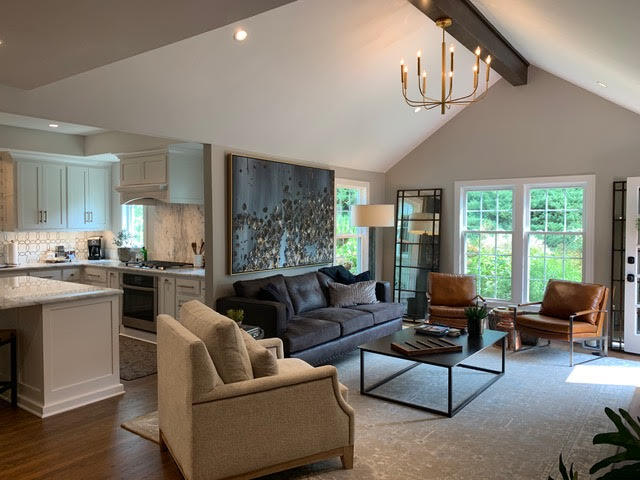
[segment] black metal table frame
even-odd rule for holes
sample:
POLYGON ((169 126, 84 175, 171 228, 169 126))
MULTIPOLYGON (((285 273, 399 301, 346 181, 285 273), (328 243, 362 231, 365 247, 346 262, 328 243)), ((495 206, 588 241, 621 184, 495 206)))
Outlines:
MULTIPOLYGON (((365 352, 386 356, 408 360, 413 360, 409 357, 401 357, 373 351, 360 349, 360 394, 392 402, 406 406, 423 410, 428 412, 446 416, 451 418, 503 376, 505 372, 506 337, 501 338, 501 370, 495 370, 461 363, 451 366, 446 366, 434 364, 424 361, 418 361, 379 381, 370 386, 365 388, 365 367, 364 356, 365 352), (380 394, 372 393, 372 391, 414 368, 423 364, 432 365, 438 367, 448 369, 447 410, 442 410, 410 402, 380 394), (490 373, 495 375, 491 380, 478 389, 454 407, 453 404, 453 377, 452 372, 454 367, 460 367, 483 372, 490 373)), ((480 352, 486 350, 486 348, 466 358, 468 359, 480 352)))

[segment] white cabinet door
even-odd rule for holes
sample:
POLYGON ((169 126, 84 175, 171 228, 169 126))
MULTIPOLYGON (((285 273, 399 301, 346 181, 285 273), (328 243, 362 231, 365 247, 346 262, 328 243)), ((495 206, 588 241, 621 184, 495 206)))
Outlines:
POLYGON ((86 228, 88 221, 86 198, 86 189, 88 169, 86 167, 74 166, 67 166, 67 194, 68 224, 69 228, 78 229, 82 229, 86 228))
POLYGON ((44 228, 51 229, 58 229, 66 227, 66 179, 65 165, 43 164, 39 167, 42 173, 39 177, 42 179, 41 188, 42 195, 40 208, 43 212, 43 218, 44 228))
POLYGON ((120 163, 120 182, 121 186, 132 185, 167 183, 167 157, 166 153, 154 153, 156 154, 143 155, 127 158, 123 158, 120 163))
POLYGON ((121 289, 120 273, 118 271, 114 270, 109 270, 107 273, 107 284, 109 288, 120 289, 121 289))
POLYGON ((38 270, 34 270, 29 273, 30 277, 31 276, 48 279, 57 280, 63 280, 62 271, 61 269, 50 268, 48 269, 38 270))
POLYGON ((106 169, 102 168, 88 168, 88 196, 87 200, 89 215, 89 224, 92 229, 101 230, 105 228, 107 224, 109 200, 108 195, 108 182, 109 178, 106 169))
POLYGON ((166 314, 176 318, 176 287, 175 278, 171 277, 158 277, 158 314, 166 314))
POLYGON ((640 260, 640 234, 637 221, 640 217, 640 177, 628 177, 627 182, 626 215, 626 269, 627 280, 625 289, 624 328, 624 351, 631 353, 640 353, 640 285, 639 281, 640 269, 638 264, 640 260))
POLYGON ((21 229, 25 230, 42 228, 42 213, 39 207, 39 202, 40 186, 39 177, 40 169, 38 164, 26 162, 20 162, 18 165, 18 197, 19 225, 21 229))

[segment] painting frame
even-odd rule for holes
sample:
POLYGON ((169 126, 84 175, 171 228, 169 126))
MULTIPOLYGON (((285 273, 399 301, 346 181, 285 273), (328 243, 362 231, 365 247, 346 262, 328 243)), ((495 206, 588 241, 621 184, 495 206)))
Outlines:
MULTIPOLYGON (((226 160, 227 180, 227 273, 231 276, 286 269, 311 267, 332 264, 334 260, 335 220, 335 170, 293 163, 270 158, 262 158, 254 155, 228 151, 226 160), (265 199, 266 192, 256 192, 252 189, 252 195, 242 189, 239 185, 243 176, 248 178, 248 172, 244 172, 233 162, 244 162, 254 165, 259 165, 267 171, 269 180, 274 184, 274 177, 286 171, 289 175, 288 181, 294 183, 308 177, 315 180, 320 179, 324 181, 313 187, 320 192, 319 199, 314 199, 314 192, 307 193, 302 186, 292 188, 290 194, 280 192, 280 196, 292 195, 295 190, 304 197, 306 202, 312 202, 315 211, 321 211, 321 225, 324 229, 315 237, 315 243, 308 244, 298 251, 312 252, 316 251, 317 255, 310 255, 309 259, 301 258, 297 261, 286 261, 291 244, 282 250, 283 238, 276 235, 258 245, 271 245, 274 249, 276 241, 280 247, 280 254, 276 256, 278 264, 273 264, 273 255, 263 258, 247 254, 247 247, 240 244, 252 243, 247 236, 247 230, 255 233, 241 217, 253 214, 251 221, 263 223, 255 216, 259 209, 261 216, 270 217, 278 213, 281 215, 281 223, 287 224, 282 233, 286 233, 285 238, 300 236, 302 226, 285 216, 284 207, 278 212, 278 206, 270 210, 268 206, 255 205, 255 197, 265 199), (252 265, 247 265, 246 260, 241 259, 252 258, 252 265), (239 226, 244 228, 244 237, 240 234, 239 226), (240 205, 245 208, 240 214, 240 205)), ((285 199, 275 196, 271 202, 278 201, 286 205, 285 199)), ((291 218, 298 218, 298 223, 300 215, 290 215, 291 218)), ((316 221, 311 226, 312 230, 316 228, 316 221)), ((245 182, 250 181, 244 177, 245 182)))

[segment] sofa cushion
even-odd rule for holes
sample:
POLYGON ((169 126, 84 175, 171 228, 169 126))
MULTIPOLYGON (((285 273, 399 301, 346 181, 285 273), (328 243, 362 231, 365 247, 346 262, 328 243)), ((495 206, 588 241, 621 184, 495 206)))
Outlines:
POLYGON ((285 305, 289 307, 290 311, 293 312, 293 306, 291 302, 285 282, 285 277, 281 274, 257 279, 237 281, 233 284, 236 296, 248 298, 261 299, 261 290, 271 284, 276 288, 283 298, 285 305))
POLYGON ((467 319, 464 312, 467 307, 454 307, 435 305, 430 305, 429 310, 430 315, 440 317, 452 318, 467 319))
POLYGON ((345 285, 335 282, 329 284, 329 299, 331 307, 346 307, 363 304, 373 304, 378 302, 376 295, 376 281, 367 281, 365 282, 360 282, 349 285, 345 285))
POLYGON ((181 322, 186 328, 203 341, 220 377, 225 384, 248 380, 253 378, 253 371, 248 351, 240 329, 234 321, 218 313, 195 299, 184 304, 180 311, 181 322))
POLYGON ((294 316, 288 325, 284 335, 285 349, 287 353, 292 353, 310 348, 314 346, 322 344, 340 337, 341 331, 340 327, 338 323, 317 319, 294 316))
POLYGON ((319 282, 316 272, 309 273, 295 276, 287 277, 285 279, 286 286, 293 305, 294 311, 297 314, 319 308, 327 307, 327 301, 319 282))
MULTIPOLYGON (((546 331, 555 333, 570 334, 570 321, 540 314, 525 314, 517 316, 517 325, 526 327, 542 331, 546 331)), ((573 332, 577 334, 586 334, 584 333, 595 334, 597 331, 597 327, 589 322, 575 320, 573 326, 573 332)))
POLYGON ((276 358, 273 354, 258 342, 248 333, 245 330, 241 329, 241 331, 250 360, 254 379, 257 378, 276 375, 278 374, 278 364, 276 358))
POLYGON ((437 305, 456 306, 458 307, 471 305, 476 295, 476 282, 474 276, 466 275, 460 275, 430 272, 429 275, 429 283, 428 287, 432 304, 437 305))
POLYGON ((340 327, 341 336, 345 336, 363 329, 375 325, 372 313, 346 308, 327 307, 303 313, 301 317, 323 320, 337 323, 340 327))
MULTIPOLYGON (((601 285, 555 280, 550 280, 547 285, 544 295, 542 305, 540 311, 542 315, 564 319, 569 319, 570 315, 580 311, 589 310, 599 310, 605 293, 605 287, 601 285)), ((585 321, 595 325, 598 315, 596 313, 579 317, 578 320, 585 321)))
POLYGON ((286 320, 289 321, 293 315, 293 308, 287 291, 286 286, 282 289, 278 287, 271 282, 259 291, 258 298, 262 300, 272 301, 279 302, 285 305, 286 315, 286 320))
POLYGON ((380 324, 403 316, 404 312, 403 306, 399 303, 380 302, 380 303, 365 305, 361 305, 349 307, 351 309, 367 312, 373 315, 374 324, 380 324))

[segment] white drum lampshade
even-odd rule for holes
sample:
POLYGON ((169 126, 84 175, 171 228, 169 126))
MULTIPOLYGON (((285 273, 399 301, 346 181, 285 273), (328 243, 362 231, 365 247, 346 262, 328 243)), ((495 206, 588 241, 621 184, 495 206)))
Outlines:
POLYGON ((390 227, 394 226, 395 219, 394 216, 394 204, 373 204, 371 205, 354 205, 351 209, 351 225, 358 227, 390 227))

